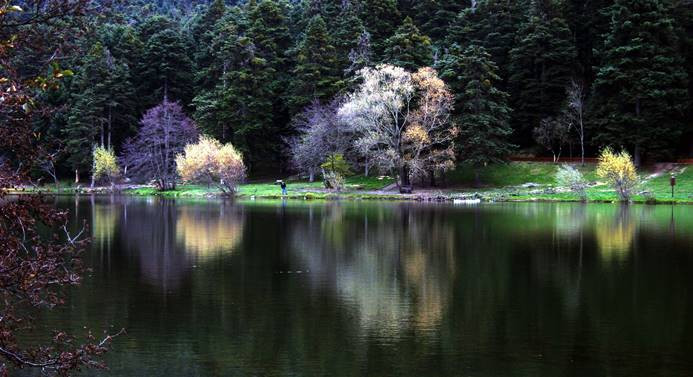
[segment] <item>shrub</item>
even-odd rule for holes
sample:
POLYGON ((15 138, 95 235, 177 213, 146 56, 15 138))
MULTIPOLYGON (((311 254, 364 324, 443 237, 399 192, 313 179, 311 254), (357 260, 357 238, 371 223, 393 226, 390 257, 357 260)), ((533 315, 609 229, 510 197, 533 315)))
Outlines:
POLYGON ((565 164, 560 166, 555 176, 557 185, 570 188, 575 193, 584 201, 587 201, 586 189, 588 185, 582 174, 576 169, 569 165, 565 164))
POLYGON ((217 184, 220 189, 225 192, 235 192, 236 187, 245 177, 246 170, 242 159, 242 155, 229 143, 224 145, 212 138, 207 136, 202 136, 198 142, 185 146, 183 153, 176 156, 177 171, 184 181, 198 183, 217 184))
POLYGON ((332 154, 328 156, 326 161, 321 165, 325 187, 339 191, 344 188, 345 181, 344 176, 351 174, 350 168, 348 164, 344 159, 343 154, 332 154))
POLYGON ((93 151, 92 183, 93 187, 94 182, 102 178, 107 178, 112 184, 119 175, 120 171, 115 154, 112 149, 101 146, 96 146, 93 151))
POLYGON ((596 172, 599 177, 607 180, 610 185, 615 189, 619 197, 623 201, 629 201, 631 197, 633 189, 638 185, 638 178, 636 170, 630 155, 625 150, 618 153, 607 147, 600 153, 596 172))

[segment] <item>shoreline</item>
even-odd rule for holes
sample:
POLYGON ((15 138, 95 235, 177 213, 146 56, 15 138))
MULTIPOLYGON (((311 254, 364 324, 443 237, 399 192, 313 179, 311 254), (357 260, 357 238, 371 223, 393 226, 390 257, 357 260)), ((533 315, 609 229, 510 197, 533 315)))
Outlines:
MULTIPOLYGON (((151 197, 191 199, 208 199, 231 198, 245 200, 288 200, 359 201, 363 200, 374 201, 394 201, 429 202, 465 204, 503 202, 508 203, 587 203, 602 204, 606 203, 617 204, 625 203, 613 198, 594 198, 584 201, 576 197, 569 197, 570 193, 564 192, 549 193, 513 192, 506 188, 492 188, 487 191, 456 191, 452 189, 445 189, 435 190, 435 194, 426 189, 419 193, 405 194, 394 192, 353 191, 333 192, 318 190, 290 191, 288 195, 274 194, 263 194, 253 195, 245 193, 229 194, 218 191, 190 192, 182 191, 157 191, 151 186, 130 186, 126 188, 97 187, 93 188, 65 189, 42 189, 28 188, 8 190, 6 194, 13 195, 77 196, 77 195, 151 197), (145 193, 137 191, 141 189, 147 189, 145 193)), ((629 203, 638 204, 678 204, 689 205, 693 204, 693 199, 684 199, 644 198, 636 195, 629 203)))

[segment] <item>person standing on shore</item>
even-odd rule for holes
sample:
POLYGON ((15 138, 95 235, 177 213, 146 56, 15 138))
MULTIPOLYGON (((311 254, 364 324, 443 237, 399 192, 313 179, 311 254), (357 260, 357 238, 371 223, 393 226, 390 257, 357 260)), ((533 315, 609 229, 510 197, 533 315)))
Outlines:
POLYGON ((282 192, 282 196, 286 196, 287 194, 287 187, 286 183, 282 180, 281 182, 280 180, 280 185, 282 192))

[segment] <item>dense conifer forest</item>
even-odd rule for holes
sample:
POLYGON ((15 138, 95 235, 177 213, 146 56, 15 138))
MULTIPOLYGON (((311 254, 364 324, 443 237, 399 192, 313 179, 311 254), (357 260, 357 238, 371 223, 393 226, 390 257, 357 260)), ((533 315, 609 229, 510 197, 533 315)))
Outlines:
MULTIPOLYGON (((354 92, 364 79, 359 70, 387 63, 412 73, 423 67, 432 67, 453 96, 449 122, 455 126, 455 152, 457 160, 481 164, 502 161, 511 155, 564 156, 593 156, 606 145, 631 152, 637 164, 687 157, 691 154, 691 79, 693 31, 693 5, 683 0, 441 0, 251 0, 239 2, 162 1, 89 2, 83 18, 25 26, 43 37, 43 48, 20 46, 11 59, 27 78, 42 75, 47 61, 68 73, 57 88, 41 92, 38 99, 56 110, 33 119, 34 132, 52 156, 59 176, 71 178, 75 171, 87 175, 92 167, 92 150, 96 144, 112 149, 121 156, 129 140, 135 137, 146 112, 165 101, 176 102, 202 133, 234 146, 242 153, 250 175, 296 171, 295 144, 304 132, 301 119, 311 107, 325 106, 354 92)), ((355 167, 365 162, 348 148, 343 152, 355 167)), ((31 6, 14 16, 18 22, 32 12, 31 6)))

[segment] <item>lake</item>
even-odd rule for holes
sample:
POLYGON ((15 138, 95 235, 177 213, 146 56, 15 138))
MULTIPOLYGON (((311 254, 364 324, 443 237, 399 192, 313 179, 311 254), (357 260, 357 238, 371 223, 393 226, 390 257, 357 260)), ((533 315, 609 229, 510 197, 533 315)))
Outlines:
POLYGON ((98 334, 126 327, 128 334, 117 338, 106 359, 111 371, 88 374, 116 376, 687 376, 693 375, 693 206, 624 206, 616 204, 520 203, 465 205, 387 202, 235 201, 89 196, 55 198, 57 206, 71 210, 73 230, 88 222, 93 244, 84 259, 91 269, 80 287, 70 290, 66 306, 40 316, 38 326, 42 329, 61 328, 82 336, 87 328, 98 334))

